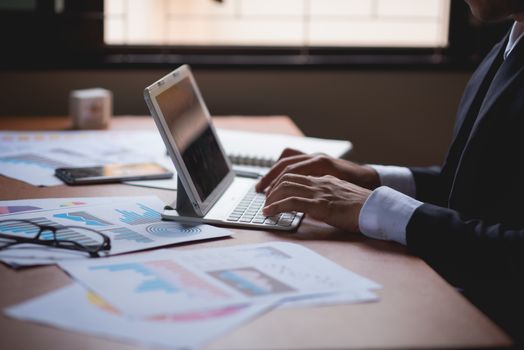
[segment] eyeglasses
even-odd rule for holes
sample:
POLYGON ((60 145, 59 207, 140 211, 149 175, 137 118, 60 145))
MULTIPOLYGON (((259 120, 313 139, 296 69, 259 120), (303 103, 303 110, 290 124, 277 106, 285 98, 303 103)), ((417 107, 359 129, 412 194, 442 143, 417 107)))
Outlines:
POLYGON ((20 244, 34 244, 77 251, 86 252, 92 257, 99 257, 100 251, 109 251, 111 247, 110 238, 106 235, 98 231, 84 227, 76 226, 49 225, 53 223, 44 218, 37 218, 30 220, 0 220, 0 250, 20 244))

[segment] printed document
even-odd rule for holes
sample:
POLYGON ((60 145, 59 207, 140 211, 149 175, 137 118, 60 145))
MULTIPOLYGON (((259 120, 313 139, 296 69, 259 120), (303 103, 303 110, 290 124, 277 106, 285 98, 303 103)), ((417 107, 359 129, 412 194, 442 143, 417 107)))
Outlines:
POLYGON ((378 284, 342 268, 311 251, 289 243, 273 242, 265 244, 179 251, 164 250, 136 255, 129 255, 104 259, 59 262, 59 266, 78 281, 92 290, 116 307, 130 314, 141 315, 166 311, 173 312, 182 312, 260 301, 289 301, 298 300, 308 297, 332 295, 357 292, 353 297, 359 297, 358 292, 378 288, 378 284))
POLYGON ((200 347, 217 337, 277 306, 291 307, 376 301, 377 297, 373 293, 380 285, 339 266, 331 261, 300 245, 282 242, 269 242, 259 244, 181 251, 160 251, 132 256, 109 258, 96 264, 76 263, 63 263, 62 267, 80 281, 71 285, 4 310, 5 314, 16 319, 37 322, 64 329, 151 346, 161 346, 179 349, 192 349, 200 347), (244 295, 243 302, 218 304, 204 303, 193 310, 176 307, 175 300, 182 301, 181 294, 185 294, 185 301, 191 304, 205 295, 216 300, 223 293, 244 295), (145 313, 138 313, 133 303, 146 302, 150 309, 145 313), (323 289, 333 293, 316 295, 310 291, 323 289), (291 288, 302 292, 289 299, 291 288), (105 280, 109 288, 98 285, 98 280, 105 280), (84 286, 94 287, 98 292, 91 291, 84 286))
MULTIPOLYGON (((78 226, 98 230, 111 238, 111 250, 104 255, 112 255, 186 242, 231 236, 232 231, 208 225, 183 224, 171 221, 163 221, 160 214, 165 204, 155 196, 140 197, 72 198, 42 200, 0 201, 0 220, 28 220, 39 224, 59 227, 66 226, 78 226)), ((52 264, 65 259, 69 260, 84 259, 88 257, 86 253, 33 245, 24 244, 10 247, 0 251, 0 259, 6 263, 15 266, 22 266, 44 264, 52 264)), ((24 232, 8 223, 4 224, 0 223, 0 228, 8 233, 16 234, 28 237, 35 233, 24 232)), ((72 239, 82 240, 81 234, 71 228, 72 239)))
POLYGON ((162 313, 132 318, 105 301, 97 295, 78 284, 74 284, 5 310, 5 314, 16 319, 41 323, 67 330, 136 343, 147 346, 158 346, 176 349, 195 349, 201 347, 221 335, 248 322, 273 307, 272 303, 261 303, 245 304, 208 310, 204 312, 174 313, 162 313))

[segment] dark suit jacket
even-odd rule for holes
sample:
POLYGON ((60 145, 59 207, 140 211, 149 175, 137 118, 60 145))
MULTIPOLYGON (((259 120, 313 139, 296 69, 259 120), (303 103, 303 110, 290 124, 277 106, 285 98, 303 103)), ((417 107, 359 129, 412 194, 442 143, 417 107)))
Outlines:
POLYGON ((524 303, 519 299, 524 299, 524 58, 524 39, 504 62, 501 58, 507 42, 507 37, 495 46, 476 70, 466 88, 458 110, 453 142, 442 167, 411 169, 415 179, 418 199, 426 203, 415 211, 407 227, 407 246, 414 253, 421 256, 454 285, 464 289, 466 295, 483 310, 512 334, 524 338, 524 303))

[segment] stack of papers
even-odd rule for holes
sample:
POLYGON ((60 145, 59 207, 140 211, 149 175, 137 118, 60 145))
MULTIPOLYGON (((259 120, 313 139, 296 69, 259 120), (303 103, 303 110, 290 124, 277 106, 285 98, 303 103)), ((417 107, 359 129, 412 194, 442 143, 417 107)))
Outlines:
MULTIPOLYGON (((112 255, 148 249, 185 242, 230 236, 231 231, 207 225, 185 225, 179 223, 162 221, 160 214, 165 204, 158 198, 153 196, 143 197, 113 197, 38 199, 28 200, 0 201, 0 227, 2 227, 1 220, 27 220, 51 226, 79 226, 97 230, 108 236, 111 240, 111 250, 104 255, 112 255)), ((85 259, 89 257, 86 253, 69 250, 38 246, 27 244, 20 244, 0 251, 0 260, 14 267, 34 265, 53 264, 59 261, 85 259)), ((14 227, 8 225, 2 229, 27 237, 35 233, 21 231, 14 227)))
POLYGON ((300 245, 281 242, 270 242, 261 244, 180 251, 163 250, 147 253, 99 259, 60 262, 59 266, 77 281, 72 285, 5 310, 6 314, 14 318, 47 324, 62 328, 144 344, 190 349, 200 347, 225 332, 274 307, 290 307, 365 302, 378 300, 373 291, 381 286, 341 267, 300 245))
MULTIPOLYGON (((188 225, 160 220, 164 203, 156 197, 103 197, 99 198, 66 198, 0 201, 0 229, 21 235, 31 235, 17 226, 2 224, 3 219, 27 220, 50 226, 78 226, 94 229, 111 237, 111 250, 98 259, 91 259, 84 253, 28 244, 14 246, 0 251, 0 261, 15 267, 44 264, 56 264, 74 279, 71 285, 4 310, 5 314, 14 318, 134 343, 180 349, 194 349, 275 307, 305 307, 377 301, 375 291, 380 285, 339 266, 301 245, 279 242, 180 251, 162 250, 130 255, 119 255, 178 243, 230 236, 231 231, 207 225, 188 225)), ((164 144, 156 131, 72 131, 68 132, 0 132, 0 173, 37 186, 50 186, 62 184, 54 175, 54 169, 60 167, 155 161, 174 171, 170 159, 166 157, 164 144)), ((350 142, 310 139, 264 134, 218 130, 227 152, 232 158, 248 160, 249 167, 272 164, 286 146, 307 152, 321 152, 338 158, 351 149, 350 142), (260 153, 259 144, 270 145, 260 153)), ((176 180, 149 183, 153 187, 175 188, 176 180)))

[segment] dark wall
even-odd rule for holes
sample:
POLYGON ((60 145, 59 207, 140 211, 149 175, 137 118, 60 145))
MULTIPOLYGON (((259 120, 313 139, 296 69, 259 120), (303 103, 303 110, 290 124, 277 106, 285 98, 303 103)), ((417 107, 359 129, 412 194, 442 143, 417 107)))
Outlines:
MULTIPOLYGON (((411 165, 420 165, 440 163, 446 151, 458 103, 470 73, 431 71, 348 71, 222 70, 196 70, 195 74, 212 115, 250 115, 289 114, 308 136, 339 138, 352 140, 355 147, 353 159, 368 162, 411 165)), ((68 71, 54 71, 0 72, 3 90, 0 96, 0 116, 47 115, 67 115, 68 92, 73 89, 93 87, 103 87, 113 91, 115 115, 129 114, 144 115, 147 111, 142 96, 142 89, 165 74, 166 70, 68 71)))

